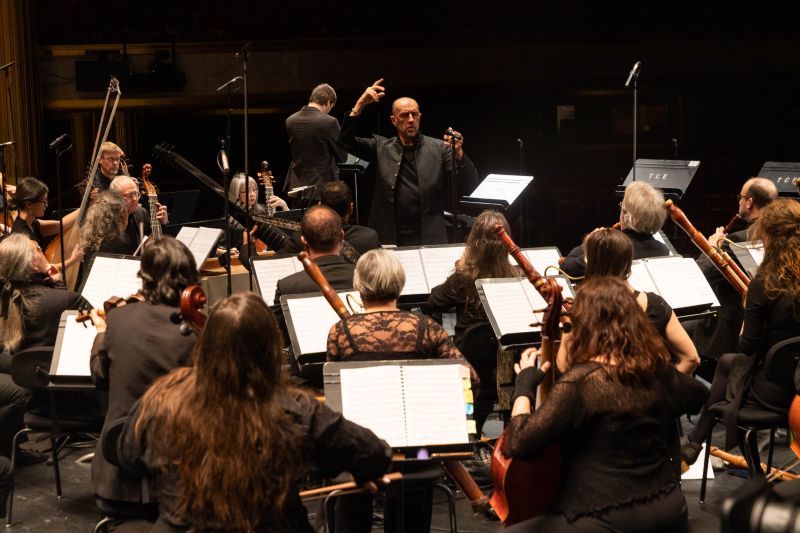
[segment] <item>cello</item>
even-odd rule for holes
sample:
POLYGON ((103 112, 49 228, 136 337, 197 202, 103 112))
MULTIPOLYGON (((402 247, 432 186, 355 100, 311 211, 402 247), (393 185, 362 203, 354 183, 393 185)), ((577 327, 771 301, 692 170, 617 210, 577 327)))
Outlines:
POLYGON ((149 177, 152 172, 152 165, 148 163, 143 165, 142 169, 141 178, 142 183, 146 191, 148 199, 149 213, 150 222, 151 226, 152 238, 157 239, 162 236, 162 227, 157 217, 158 203, 156 188, 149 179, 149 177))

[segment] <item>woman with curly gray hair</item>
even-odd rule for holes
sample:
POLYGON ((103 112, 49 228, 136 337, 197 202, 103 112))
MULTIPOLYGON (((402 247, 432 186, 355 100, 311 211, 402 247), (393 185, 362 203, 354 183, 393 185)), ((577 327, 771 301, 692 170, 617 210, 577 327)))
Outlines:
POLYGON ((128 213, 124 199, 118 193, 111 191, 102 191, 97 197, 87 212, 85 220, 81 227, 77 246, 83 254, 83 261, 81 262, 75 287, 79 286, 87 271, 87 265, 91 264, 95 255, 100 252, 112 251, 115 244, 122 241, 127 224, 128 213))

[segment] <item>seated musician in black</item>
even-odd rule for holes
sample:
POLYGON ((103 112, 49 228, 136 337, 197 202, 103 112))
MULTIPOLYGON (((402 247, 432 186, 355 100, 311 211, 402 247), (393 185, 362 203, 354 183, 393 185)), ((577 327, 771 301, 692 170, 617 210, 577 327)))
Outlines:
POLYGON ((584 238, 583 247, 586 253, 586 280, 602 276, 614 276, 624 280, 639 304, 660 334, 671 354, 676 360, 676 368, 681 372, 691 375, 701 362, 694 345, 672 309, 660 295, 654 293, 637 291, 627 281, 631 272, 632 242, 621 232, 607 228, 598 228, 584 238))
POLYGON ((27 408, 48 408, 48 397, 34 398, 32 391, 15 385, 10 375, 11 360, 14 352, 33 347, 55 345, 61 313, 66 309, 88 309, 92 305, 77 293, 60 288, 59 283, 47 275, 48 263, 37 243, 21 233, 14 233, 3 238, 0 244, 0 344, 12 355, 4 354, 0 357, 0 456, 10 456, 13 435, 22 427, 23 416, 27 408))
MULTIPOLYGON (((620 228, 624 235, 629 238, 633 246, 633 259, 666 256, 670 254, 667 246, 655 239, 652 235, 660 230, 666 219, 667 213, 663 206, 664 202, 663 194, 644 181, 636 181, 627 186, 620 207, 620 216, 619 220, 620 228)), ((577 277, 584 276, 586 268, 584 247, 580 245, 572 249, 561 264, 561 269, 570 276, 577 277)))
MULTIPOLYGON (((397 300, 405 283, 405 275, 402 265, 390 250, 377 249, 368 252, 358 259, 353 284, 360 295, 365 312, 361 314, 355 314, 336 323, 329 332, 327 344, 327 360, 332 361, 358 361, 425 358, 459 358, 463 356, 452 342, 444 329, 430 317, 422 316, 397 308, 397 300)), ((430 527, 432 496, 432 491, 426 489, 405 494, 404 522, 406 531, 428 531, 430 527)), ((353 528, 353 523, 361 519, 368 523, 371 518, 371 498, 347 497, 340 514, 348 515, 348 527, 353 528)), ((386 514, 384 522, 386 531, 393 531, 396 521, 397 506, 391 498, 385 510, 386 514)))
MULTIPOLYGON (((130 176, 119 175, 111 182, 110 190, 117 193, 123 198, 127 212, 127 222, 122 238, 107 243, 102 246, 100 251, 111 253, 132 254, 138 249, 145 236, 149 236, 152 232, 150 216, 146 209, 139 204, 140 194, 137 183, 130 176)), ((159 224, 166 225, 168 221, 167 207, 159 204, 156 218, 159 224)))
POLYGON ((80 286, 81 281, 86 274, 88 267, 97 253, 114 250, 123 243, 128 219, 128 213, 124 199, 117 193, 113 191, 104 191, 99 193, 87 212, 85 220, 80 229, 79 241, 77 245, 83 253, 83 259, 81 263, 76 286, 80 286))
MULTIPOLYGON (((587 281, 578 289, 572 309, 572 333, 567 342, 566 370, 539 407, 535 411, 536 388, 545 375, 536 366, 539 351, 527 349, 514 369, 518 372, 511 420, 506 429, 505 453, 516 459, 534 459, 549 445, 560 442, 561 464, 561 484, 555 505, 544 516, 517 524, 505 530, 510 532, 545 531, 684 531, 687 527, 687 507, 670 458, 669 445, 678 415, 699 410, 708 393, 701 383, 675 370, 664 345, 624 281, 616 277, 597 277, 587 281)), ((535 489, 537 479, 531 479, 530 490, 535 489)))
MULTIPOLYGON (((344 240, 348 243, 361 255, 372 249, 380 248, 381 244, 376 231, 371 228, 349 223, 354 211, 354 205, 351 190, 344 181, 337 180, 323 184, 320 189, 319 203, 331 208, 341 217, 344 234, 344 240)), ((293 232, 290 241, 277 253, 281 255, 289 255, 298 253, 303 249, 299 232, 293 232)))
MULTIPOLYGON (((185 336, 173 319, 179 312, 181 294, 188 285, 197 285, 199 280, 194 258, 184 244, 169 235, 144 244, 139 275, 142 281, 143 302, 130 304, 111 310, 105 321, 92 310, 92 317, 98 332, 93 345, 90 363, 93 379, 98 389, 109 391, 109 403, 101 438, 105 435, 108 425, 127 414, 131 407, 157 378, 180 366, 189 365, 189 355, 197 339, 193 332, 185 336)), ((139 478, 109 463, 103 455, 102 446, 97 446, 92 463, 92 481, 98 504, 102 510, 116 515, 156 518, 157 505, 145 482, 139 478)))
MULTIPOLYGON (((238 206, 244 211, 248 206, 252 213, 267 214, 267 206, 258 202, 258 181, 251 177, 247 179, 244 173, 238 172, 230 181, 228 193, 229 200, 238 206), (245 183, 249 181, 249 189, 245 183), (246 191, 250 192, 246 197, 246 191)), ((249 238, 242 225, 232 216, 230 222, 230 235, 229 233, 231 252, 235 255, 239 253, 242 264, 249 267, 249 262, 245 259, 250 256, 246 245, 249 238)), ((289 210, 286 202, 276 195, 272 195, 269 200, 269 207, 278 210, 289 210)), ((221 240, 217 251, 218 255, 225 253, 225 242, 221 240)), ((253 226, 257 225, 253 221, 253 226)))

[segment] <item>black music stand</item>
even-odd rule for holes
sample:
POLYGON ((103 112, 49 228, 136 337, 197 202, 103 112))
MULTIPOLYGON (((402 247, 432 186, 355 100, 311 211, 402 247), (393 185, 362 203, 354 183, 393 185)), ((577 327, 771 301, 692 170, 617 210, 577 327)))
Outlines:
POLYGON ((337 163, 340 173, 340 178, 342 174, 351 175, 352 179, 353 187, 352 187, 354 198, 353 197, 354 208, 355 224, 360 224, 359 217, 358 186, 358 178, 362 176, 370 163, 360 158, 348 153, 345 161, 341 163, 337 163))
POLYGON ((800 197, 800 191, 793 181, 800 178, 800 162, 780 162, 768 161, 762 167, 758 174, 758 176, 774 182, 778 190, 779 196, 794 197, 800 197))
POLYGON ((488 209, 494 210, 505 213, 518 205, 518 200, 534 180, 533 176, 490 174, 483 179, 475 190, 469 195, 462 197, 459 203, 465 212, 477 214, 488 209))
MULTIPOLYGON (((672 160, 637 159, 635 166, 635 181, 644 181, 663 192, 665 199, 680 200, 687 189, 700 164, 700 161, 672 160)), ((627 186, 634 181, 634 169, 632 168, 622 184, 617 187, 615 195, 621 199, 627 186)))

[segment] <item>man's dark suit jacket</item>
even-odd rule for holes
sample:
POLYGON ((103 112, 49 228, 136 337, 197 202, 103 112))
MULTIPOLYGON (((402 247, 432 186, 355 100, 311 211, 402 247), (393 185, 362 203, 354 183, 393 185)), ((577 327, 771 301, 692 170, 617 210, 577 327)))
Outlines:
POLYGON ((292 162, 288 170, 284 186, 284 192, 299 186, 316 185, 312 198, 318 198, 320 185, 339 178, 337 162, 344 162, 348 154, 336 143, 341 129, 337 119, 311 106, 305 106, 285 120, 292 156, 292 162))
MULTIPOLYGON (((355 266, 347 261, 339 255, 326 255, 313 259, 332 287, 337 290, 343 290, 352 289, 352 285, 355 266)), ((301 271, 278 280, 274 302, 276 307, 280 309, 280 297, 283 295, 319 292, 319 288, 305 271, 301 271)))
MULTIPOLYGON (((343 226, 345 241, 349 243, 361 255, 372 249, 380 248, 381 244, 378 238, 377 232, 371 228, 363 226, 347 224, 343 226)), ((279 255, 293 255, 298 253, 304 249, 300 240, 300 232, 292 232, 290 241, 276 253, 279 255)))

